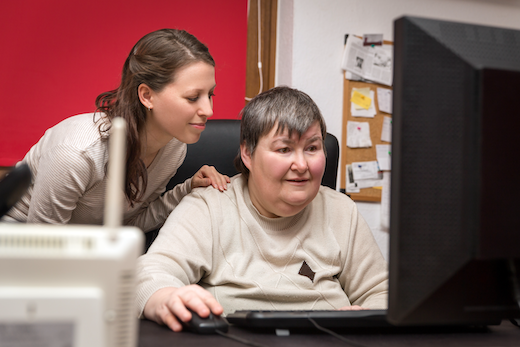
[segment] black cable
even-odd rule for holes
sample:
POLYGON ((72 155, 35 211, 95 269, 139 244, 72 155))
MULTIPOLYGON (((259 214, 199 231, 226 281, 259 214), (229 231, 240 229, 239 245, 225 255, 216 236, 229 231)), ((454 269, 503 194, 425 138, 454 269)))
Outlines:
POLYGON ((520 310, 520 286, 518 282, 518 275, 516 270, 516 266, 514 260, 515 259, 509 259, 509 265, 511 277, 511 281, 512 283, 514 296, 520 310))
POLYGON ((320 326, 320 325, 315 322, 312 318, 308 317, 307 317, 310 322, 318 329, 339 339, 344 342, 356 347, 366 347, 366 346, 353 341, 346 338, 330 330, 320 326))
POLYGON ((258 347, 268 347, 265 345, 261 344, 245 339, 242 338, 235 335, 229 334, 230 333, 225 333, 219 330, 216 330, 216 332, 220 335, 225 337, 239 342, 248 345, 258 347))
MULTIPOLYGON (((520 311, 520 286, 518 282, 518 276, 516 266, 514 260, 515 259, 509 259, 509 268, 511 276, 511 280, 513 289, 513 294, 519 309, 520 311)), ((517 326, 518 327, 520 327, 520 319, 510 319, 511 323, 517 326)))

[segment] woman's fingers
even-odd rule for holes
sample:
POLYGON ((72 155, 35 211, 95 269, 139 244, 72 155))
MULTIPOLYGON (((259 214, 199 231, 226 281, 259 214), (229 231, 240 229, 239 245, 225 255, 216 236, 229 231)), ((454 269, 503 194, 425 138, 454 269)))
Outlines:
POLYGON ((230 183, 230 178, 226 175, 224 175, 218 172, 215 167, 206 165, 202 166, 198 172, 193 176, 192 181, 192 188, 201 187, 206 187, 212 185, 216 189, 223 191, 227 189, 227 183, 230 183))

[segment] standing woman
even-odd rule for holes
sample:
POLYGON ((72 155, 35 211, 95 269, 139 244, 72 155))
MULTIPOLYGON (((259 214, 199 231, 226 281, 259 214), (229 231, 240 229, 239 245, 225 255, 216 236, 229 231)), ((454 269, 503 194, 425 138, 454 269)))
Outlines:
POLYGON ((75 224, 103 224, 103 216, 110 128, 113 117, 123 117, 127 123, 127 141, 124 224, 136 226, 146 232, 160 227, 182 198, 196 187, 212 186, 221 191, 226 190, 229 177, 220 174, 212 167, 204 166, 191 178, 164 194, 166 185, 185 159, 188 144, 197 142, 208 118, 212 116, 213 100, 215 85, 215 63, 206 46, 186 31, 171 29, 163 29, 148 34, 141 38, 132 49, 123 67, 121 84, 117 89, 100 94, 96 100, 97 112, 73 116, 48 129, 40 140, 31 148, 22 161, 28 164, 33 174, 33 181, 26 194, 7 214, 4 220, 34 223, 75 224))

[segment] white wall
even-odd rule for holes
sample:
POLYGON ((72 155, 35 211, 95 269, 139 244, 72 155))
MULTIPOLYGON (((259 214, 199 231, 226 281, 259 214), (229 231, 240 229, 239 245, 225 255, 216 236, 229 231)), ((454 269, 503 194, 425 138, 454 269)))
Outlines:
MULTIPOLYGON (((279 0, 276 81, 277 85, 285 84, 299 89, 309 94, 318 105, 326 120, 328 132, 334 134, 341 143, 342 129, 342 114, 343 72, 340 67, 343 50, 344 34, 382 33, 385 40, 393 40, 393 20, 403 15, 410 15, 520 29, 520 0, 335 0, 279 0)), ((379 228, 379 203, 358 203, 361 212, 370 225, 385 256, 387 256, 388 235, 379 228)))

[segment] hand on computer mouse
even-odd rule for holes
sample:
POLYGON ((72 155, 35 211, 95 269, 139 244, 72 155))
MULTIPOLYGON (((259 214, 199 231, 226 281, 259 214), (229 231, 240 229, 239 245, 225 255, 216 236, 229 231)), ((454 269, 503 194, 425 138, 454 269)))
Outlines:
POLYGON ((208 316, 204 318, 200 316, 195 312, 190 309, 189 310, 192 315, 192 319, 187 322, 181 321, 184 329, 195 333, 202 334, 213 334, 217 333, 217 330, 223 332, 227 332, 228 328, 228 324, 226 320, 220 316, 214 314, 210 312, 208 316))
POLYGON ((183 330, 182 322, 189 322, 192 318, 192 314, 188 309, 188 307, 195 312, 201 317, 208 317, 210 312, 219 317, 223 312, 223 308, 210 293, 199 285, 190 285, 178 288, 170 287, 160 289, 151 295, 145 306, 143 313, 145 317, 158 323, 167 325, 172 331, 179 332, 183 330))

